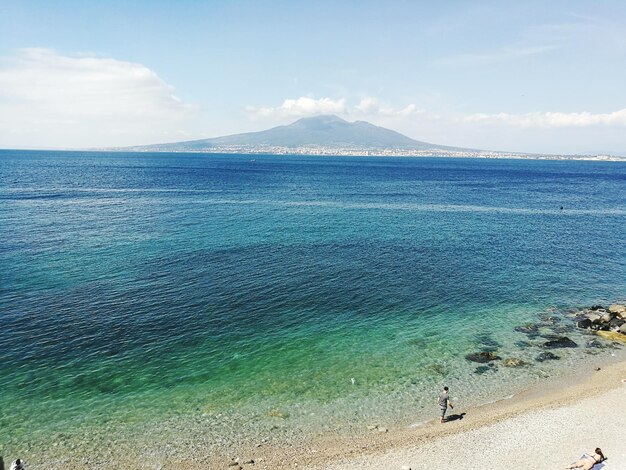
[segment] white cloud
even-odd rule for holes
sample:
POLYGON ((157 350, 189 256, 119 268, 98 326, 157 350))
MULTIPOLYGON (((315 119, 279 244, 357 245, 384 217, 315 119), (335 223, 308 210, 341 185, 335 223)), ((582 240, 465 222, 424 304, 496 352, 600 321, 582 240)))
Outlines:
POLYGON ((324 114, 343 114, 347 111, 345 99, 334 100, 330 98, 326 98, 316 99, 308 97, 301 97, 296 99, 286 99, 279 107, 248 107, 247 109, 250 114, 255 117, 284 118, 290 118, 303 117, 324 114))
POLYGON ((176 97, 173 88, 162 80, 155 72, 143 65, 90 55, 66 56, 48 49, 23 49, 15 56, 4 60, 0 68, 0 146, 52 146, 77 147, 126 145, 184 138, 184 132, 178 130, 195 114, 195 108, 176 97))
POLYGON ((317 99, 309 97, 302 97, 295 99, 287 99, 278 107, 257 107, 249 106, 247 110, 251 117, 277 120, 313 116, 323 114, 336 114, 346 117, 361 119, 379 116, 407 116, 425 114, 416 105, 410 104, 401 109, 397 109, 383 104, 377 98, 365 97, 356 104, 350 105, 346 98, 333 99, 328 97, 317 99))
POLYGON ((352 102, 346 98, 324 98, 317 100, 313 98, 302 98, 286 100, 279 107, 247 108, 251 115, 266 127, 280 123, 288 123, 299 117, 332 112, 348 120, 365 120, 377 125, 393 129, 413 138, 433 143, 463 147, 515 151, 567 153, 588 153, 598 146, 618 153, 624 150, 624 128, 626 124, 626 108, 606 113, 576 112, 482 113, 437 112, 422 109, 415 104, 396 107, 388 105, 375 97, 370 96, 352 102))
POLYGON ((626 126, 626 109, 605 113, 575 112, 570 113, 558 112, 536 112, 516 114, 506 113, 445 114, 443 115, 418 108, 414 103, 400 108, 395 108, 382 103, 379 99, 372 97, 362 98, 357 104, 349 104, 347 99, 343 98, 334 99, 328 98, 317 99, 305 97, 295 99, 286 99, 281 106, 275 107, 247 108, 253 117, 277 120, 324 114, 337 114, 350 119, 391 119, 409 122, 413 120, 426 121, 437 121, 451 125, 465 124, 485 127, 496 126, 506 126, 514 128, 571 128, 609 126, 626 126))
POLYGON ((599 113, 595 114, 587 112, 576 112, 572 113, 554 112, 538 112, 519 114, 497 113, 499 114, 474 114, 466 116, 462 120, 469 123, 505 125, 526 128, 530 127, 553 128, 576 127, 615 126, 626 126, 626 108, 608 113, 599 113))

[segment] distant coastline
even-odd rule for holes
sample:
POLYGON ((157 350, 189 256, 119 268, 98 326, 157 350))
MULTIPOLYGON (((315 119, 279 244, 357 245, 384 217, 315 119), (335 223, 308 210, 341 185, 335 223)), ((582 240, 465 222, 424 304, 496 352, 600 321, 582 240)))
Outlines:
POLYGON ((426 150, 419 150, 388 148, 374 148, 370 149, 356 148, 301 147, 292 148, 286 147, 222 147, 202 149, 178 149, 170 148, 156 149, 139 146, 137 147, 89 149, 89 151, 129 152, 144 153, 196 153, 246 155, 279 155, 339 157, 343 156, 358 157, 410 157, 419 158, 424 157, 447 158, 513 159, 544 160, 609 161, 626 162, 626 157, 611 155, 580 155, 538 154, 514 152, 492 151, 443 151, 438 149, 426 150))

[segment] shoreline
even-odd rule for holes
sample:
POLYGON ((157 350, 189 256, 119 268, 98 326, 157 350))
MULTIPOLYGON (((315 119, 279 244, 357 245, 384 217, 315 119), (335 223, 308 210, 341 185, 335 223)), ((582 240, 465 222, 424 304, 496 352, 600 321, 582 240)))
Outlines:
MULTIPOLYGON (((281 469, 285 468, 338 469, 361 468, 365 469, 390 468, 438 468, 431 465, 438 465, 442 468, 452 463, 445 460, 447 455, 435 455, 436 459, 420 466, 419 461, 427 450, 450 440, 461 440, 477 433, 489 433, 492 427, 517 429, 517 421, 524 421, 532 418, 541 421, 541 415, 553 411, 567 415, 575 411, 593 413, 604 403, 608 403, 608 412, 626 425, 626 381, 626 361, 622 358, 613 363, 600 365, 587 363, 581 370, 563 377, 548 379, 544 384, 534 386, 510 398, 504 398, 466 409, 459 403, 448 415, 464 414, 463 418, 454 420, 443 425, 439 424, 433 405, 433 418, 423 423, 403 424, 384 433, 376 429, 353 436, 326 436, 283 448, 261 448, 242 450, 241 455, 246 456, 237 459, 243 468, 281 469), (254 465, 243 463, 251 459, 255 461, 254 465), (621 397, 621 403, 615 403, 616 397, 621 397)), ((558 468, 564 467, 581 454, 597 446, 605 449, 612 465, 607 468, 619 468, 620 463, 626 465, 626 456, 618 453, 624 449, 608 447, 602 441, 604 437, 586 439, 582 432, 563 422, 564 431, 568 428, 581 436, 586 443, 583 447, 570 450, 565 446, 559 447, 563 455, 556 455, 555 449, 543 448, 545 454, 559 459, 558 468)), ((222 457, 208 462, 211 468, 226 468, 231 462, 222 457)), ((469 443, 463 450, 470 455, 480 455, 484 450, 469 443)), ((170 461, 163 468, 190 468, 188 460, 181 467, 170 461)), ((541 449, 524 449, 525 454, 535 452, 540 455, 541 449)), ((536 461, 532 468, 555 468, 549 465, 543 467, 536 461)), ((516 440, 524 437, 516 434, 516 440)), ((493 463, 493 455, 488 460, 493 463)), ((496 468, 478 466, 476 468, 496 468)))
POLYGON ((381 448, 372 453, 361 453, 315 466, 320 469, 340 469, 357 468, 364 469, 408 467, 414 470, 422 468, 507 468, 563 468, 587 451, 600 446, 609 458, 606 468, 624 468, 626 461, 622 440, 626 420, 626 361, 604 367, 582 382, 560 386, 552 383, 547 389, 532 389, 515 398, 509 403, 498 402, 491 408, 481 407, 467 413, 471 421, 456 424, 453 429, 429 429, 420 435, 404 433, 393 447, 381 448))
MULTIPOLYGON (((622 386, 623 402, 610 408, 614 416, 618 410, 624 410, 620 416, 626 430, 626 382, 626 351, 623 347, 608 355, 588 357, 576 370, 569 369, 561 374, 550 376, 511 395, 505 395, 492 401, 464 406, 464 402, 453 397, 461 390, 451 389, 455 409, 448 411, 448 416, 458 415, 456 420, 440 425, 433 399, 432 412, 426 420, 416 414, 413 418, 375 422, 363 419, 343 428, 328 427, 324 432, 311 434, 304 430, 265 438, 265 434, 224 445, 217 444, 212 437, 193 425, 193 416, 189 430, 165 419, 158 428, 148 427, 143 440, 115 438, 115 431, 98 444, 61 446, 54 442, 50 448, 32 459, 21 453, 31 469, 98 468, 174 469, 238 469, 237 463, 243 470, 302 468, 318 470, 342 469, 425 468, 429 469, 447 465, 451 468, 470 468, 444 459, 449 454, 444 448, 439 451, 440 459, 422 467, 416 464, 417 457, 450 440, 463 441, 475 434, 483 434, 482 440, 489 440, 490 435, 498 436, 507 434, 509 428, 514 429, 517 420, 555 409, 567 414, 571 410, 593 411, 597 406, 582 403, 590 398, 599 401, 602 409, 604 402, 616 400, 609 396, 622 386), (491 426, 499 426, 498 431, 488 431, 491 426)), ((607 448, 601 437, 563 455, 557 467, 536 465, 531 468, 561 468, 570 463, 570 459, 597 446, 607 448)), ((459 445, 466 452, 479 452, 471 441, 459 445)), ((614 450, 606 448, 607 455, 616 456, 614 450)), ((476 468, 501 468, 485 466, 476 468)))
MULTIPOLYGON (((611 414, 626 424, 626 383, 621 381, 626 378, 626 362, 623 358, 617 362, 605 365, 597 372, 595 366, 587 366, 573 374, 548 380, 540 386, 534 386, 510 398, 505 398, 464 410, 462 404, 457 404, 449 415, 466 414, 463 418, 440 425, 434 411, 433 418, 420 426, 412 427, 404 425, 385 433, 380 432, 340 439, 335 436, 328 439, 321 439, 304 449, 296 449, 281 456, 264 456, 254 468, 292 468, 297 463, 298 468, 325 469, 361 468, 365 469, 384 468, 438 468, 431 465, 437 465, 443 468, 452 463, 445 460, 447 455, 437 455, 435 460, 422 466, 414 462, 423 458, 424 451, 446 440, 462 440, 477 432, 484 432, 497 425, 506 428, 517 420, 535 416, 553 410, 569 413, 575 409, 587 410, 607 402, 611 414), (616 397, 621 397, 621 403, 615 403, 616 397)), ((608 447, 602 441, 607 436, 598 436, 597 441, 590 437, 586 446, 569 452, 564 460, 559 460, 559 468, 564 467, 580 454, 598 446, 606 449, 607 456, 611 457, 609 468, 620 468, 621 464, 626 465, 626 456, 618 454, 624 449, 608 447)), ((555 449, 545 448, 546 453, 555 453, 555 449)), ((545 467, 535 466, 531 468, 555 468, 549 465, 545 467)), ((584 438, 584 432, 573 430, 584 438)), ((523 453, 531 453, 533 449, 525 449, 523 453)), ((466 446, 466 451, 472 451, 471 446, 466 446)), ((474 452, 480 451, 474 444, 474 452)), ((480 466, 476 468, 496 468, 480 466)))
MULTIPOLYGON (((518 418, 553 408, 577 407, 584 400, 609 394, 622 384, 621 379, 626 379, 626 351, 623 345, 617 349, 606 349, 606 354, 581 357, 573 369, 571 365, 554 375, 547 375, 539 381, 498 396, 498 390, 494 390, 495 399, 476 404, 471 393, 451 384, 452 400, 456 407, 447 414, 458 418, 444 425, 439 424, 434 399, 432 408, 417 409, 414 415, 393 419, 361 417, 347 422, 340 420, 338 426, 330 420, 322 431, 312 433, 296 427, 289 432, 282 428, 245 438, 230 441, 210 425, 202 424, 203 417, 191 415, 183 420, 165 420, 143 429, 142 440, 132 433, 118 433, 112 428, 95 430, 102 440, 93 435, 83 443, 69 441, 60 444, 55 441, 48 450, 26 459, 29 468, 53 469, 60 468, 215 469, 226 468, 263 469, 304 468, 318 469, 363 468, 422 468, 413 463, 411 454, 418 447, 434 447, 448 439, 463 439, 473 433, 484 433, 491 425, 498 424, 506 428, 518 418)), ((587 447, 604 445, 599 441, 580 450, 588 452, 587 447)), ((437 468, 437 462, 433 462, 428 468, 437 468)), ((28 450, 18 456, 28 457, 28 450)), ((246 422, 238 422, 237 426, 246 426, 246 422)), ((626 410, 626 399, 621 409, 626 410)))

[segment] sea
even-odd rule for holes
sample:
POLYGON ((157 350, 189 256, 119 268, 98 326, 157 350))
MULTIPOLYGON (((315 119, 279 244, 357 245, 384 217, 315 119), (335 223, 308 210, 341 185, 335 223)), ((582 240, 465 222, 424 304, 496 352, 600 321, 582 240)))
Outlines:
POLYGON ((131 452, 204 436, 204 445, 231 445, 248 440, 283 440, 324 432, 354 432, 370 425, 411 426, 436 417, 435 398, 443 384, 450 386, 453 402, 466 407, 505 398, 549 377, 565 374, 592 360, 624 356, 617 343, 593 341, 587 332, 575 329, 575 316, 582 308, 626 301, 626 162, 443 158, 343 157, 1 150, 0 155, 0 455, 40 456, 84 451, 104 445, 131 452), (554 350, 559 360, 537 361, 550 335, 566 335, 578 344, 577 348, 554 350), (490 350, 502 359, 483 364, 468 361, 467 354, 490 350), (518 327, 530 324, 537 328, 529 335, 518 327))

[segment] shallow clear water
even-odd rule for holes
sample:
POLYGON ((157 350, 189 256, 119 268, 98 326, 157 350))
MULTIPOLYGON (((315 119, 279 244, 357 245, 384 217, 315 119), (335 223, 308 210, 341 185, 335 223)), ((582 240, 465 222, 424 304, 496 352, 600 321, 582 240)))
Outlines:
POLYGON ((68 429, 133 423, 138 425, 174 417, 202 414, 234 413, 262 426, 276 418, 301 425, 380 416, 405 416, 432 403, 432 391, 449 382, 472 402, 542 378, 558 368, 573 366, 588 353, 584 348, 562 352, 562 361, 520 369, 499 368, 479 375, 464 355, 487 347, 532 362, 538 350, 517 344, 526 337, 512 329, 556 306, 559 315, 569 308, 624 299, 626 288, 626 164, 614 162, 260 156, 0 151, 0 442, 46 439, 68 429))

